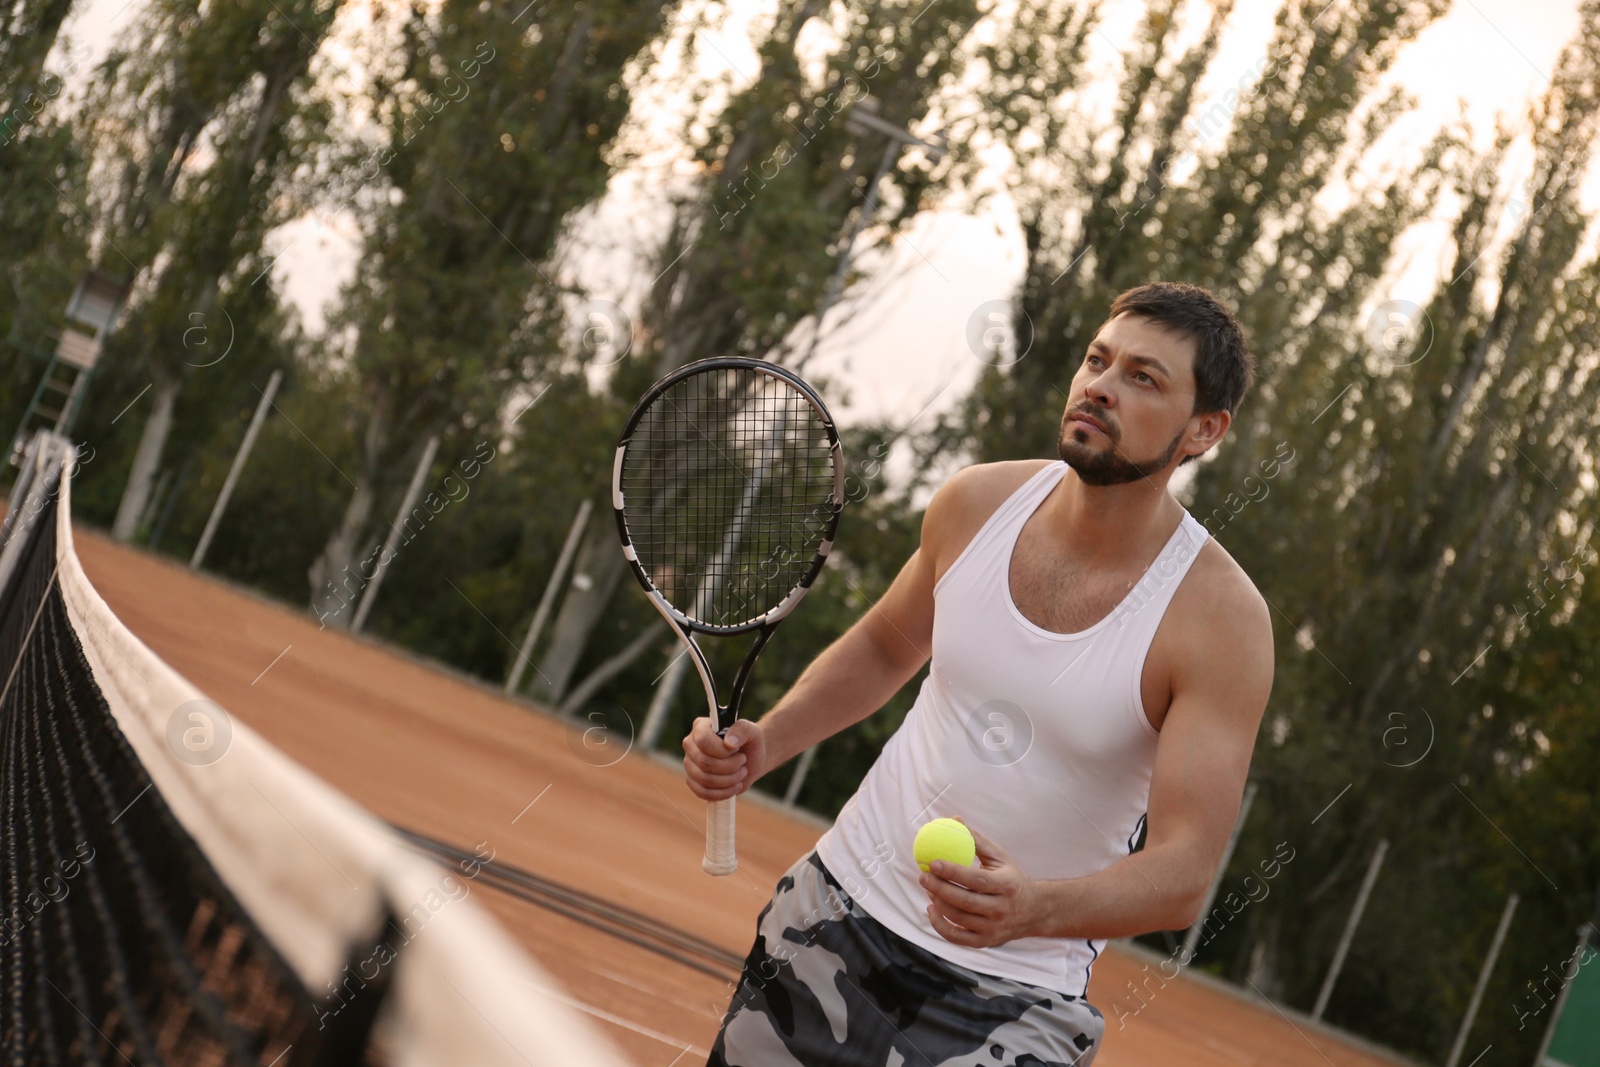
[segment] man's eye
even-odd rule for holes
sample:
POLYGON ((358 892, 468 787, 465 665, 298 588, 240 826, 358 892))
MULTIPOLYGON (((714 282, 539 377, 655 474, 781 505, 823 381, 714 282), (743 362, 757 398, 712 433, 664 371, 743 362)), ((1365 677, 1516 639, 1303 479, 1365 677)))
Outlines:
POLYGON ((1137 376, 1137 378, 1154 385, 1154 379, 1146 373, 1140 372, 1137 376))

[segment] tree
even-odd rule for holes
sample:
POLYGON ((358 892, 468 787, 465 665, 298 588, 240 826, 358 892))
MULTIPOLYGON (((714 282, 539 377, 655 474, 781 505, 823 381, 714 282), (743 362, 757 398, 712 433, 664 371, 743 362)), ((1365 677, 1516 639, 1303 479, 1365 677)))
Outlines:
POLYGON ((255 284, 237 276, 239 266, 259 251, 264 234, 293 214, 284 187, 308 140, 314 140, 326 115, 303 89, 309 66, 340 7, 339 0, 262 0, 219 6, 188 0, 153 0, 136 34, 102 63, 86 110, 99 137, 99 166, 107 176, 96 199, 113 237, 107 243, 140 275, 123 325, 107 344, 106 359, 144 367, 151 379, 151 405, 111 532, 122 541, 133 538, 146 508, 184 383, 196 369, 216 365, 215 340, 224 334, 216 314, 229 286, 255 284))
POLYGON ((372 98, 384 139, 363 172, 376 182, 361 204, 365 252, 334 323, 351 337, 347 370, 361 403, 350 419, 360 455, 348 504, 309 571, 313 606, 320 616, 343 626, 353 614, 341 609, 374 573, 369 531, 378 497, 409 478, 413 452, 430 436, 489 428, 515 386, 549 377, 557 345, 550 333, 561 291, 545 271, 569 214, 601 194, 612 171, 606 150, 630 107, 625 71, 650 59, 647 49, 672 6, 659 0, 600 0, 582 5, 487 5, 451 0, 441 5, 413 5, 405 17, 393 68, 376 70, 372 98))
MULTIPOLYGON (((1258 772, 1270 796, 1265 832, 1272 838, 1300 834, 1329 799, 1350 784, 1339 818, 1321 823, 1306 845, 1305 895, 1286 894, 1261 912, 1312 945, 1329 946, 1374 838, 1390 836, 1421 892, 1452 878, 1452 852, 1421 840, 1479 820, 1473 785, 1493 778, 1506 720, 1479 714, 1487 704, 1468 686, 1493 648, 1516 649, 1546 569, 1560 569, 1592 535, 1596 507, 1591 440, 1600 387, 1593 374, 1597 267, 1580 256, 1587 220, 1576 205, 1577 181, 1593 152, 1600 39, 1590 19, 1530 119, 1536 162, 1525 191, 1506 175, 1507 131, 1481 158, 1454 148, 1443 158, 1462 203, 1454 222, 1455 262, 1426 307, 1403 308, 1413 341, 1394 349, 1355 328, 1277 373, 1243 440, 1283 438, 1295 452, 1291 508, 1262 507, 1227 527, 1228 543, 1280 611, 1284 649, 1269 724, 1273 740, 1257 753, 1258 772), (1419 735, 1426 715, 1439 736, 1429 758, 1399 775, 1382 745, 1388 729, 1406 722, 1419 735)), ((1335 995, 1330 1018, 1367 1018, 1368 1033, 1405 1044, 1430 1031, 1419 1019, 1374 1018, 1335 995)), ((1326 956, 1313 950, 1268 979, 1293 1000, 1309 1000, 1326 956)), ((1218 501, 1245 483, 1228 482, 1248 456, 1202 469, 1196 497, 1218 501)), ((1472 968, 1464 965, 1445 987, 1458 1000, 1470 989, 1472 968)), ((1284 959, 1263 926, 1261 960, 1284 959)), ((1448 1000, 1418 1007, 1423 1016, 1449 1017, 1448 1000)), ((1352 958, 1350 989, 1361 989, 1360 959, 1352 958)), ((1392 933, 1397 947, 1417 936, 1403 925, 1392 933)), ((1501 901, 1486 893, 1479 910, 1493 912, 1501 901)))
POLYGON ((80 212, 73 205, 82 201, 87 163, 62 99, 66 80, 84 62, 87 50, 67 42, 55 69, 46 70, 45 60, 58 44, 60 27, 72 5, 62 0, 17 0, 0 6, 0 164, 6 176, 0 188, 0 326, 15 358, 5 361, 0 406, 0 428, 11 434, 44 370, 40 358, 54 349, 47 332, 60 324, 56 320, 88 260, 89 233, 80 212))
POLYGON ((72 0, 8 0, 0 6, 0 143, 6 143, 61 94, 60 76, 48 73, 44 69, 45 60, 56 45, 61 26, 72 8, 72 0))
MULTIPOLYGON (((1058 383, 1067 381, 1116 292, 1153 278, 1178 278, 1207 286, 1234 306, 1254 348, 1285 368, 1317 329, 1336 335, 1356 312, 1387 262, 1392 242, 1427 201, 1433 148, 1413 173, 1365 193, 1332 219, 1317 218, 1312 201, 1343 167, 1353 172, 1405 103, 1398 95, 1373 102, 1354 132, 1351 119, 1406 41, 1441 11, 1442 4, 1354 4, 1354 12, 1321 7, 1314 22, 1308 5, 1290 2, 1281 10, 1264 57, 1238 73, 1237 86, 1199 111, 1194 93, 1216 50, 1230 6, 1213 8, 1204 36, 1182 56, 1169 56, 1178 28, 1174 3, 1151 4, 1131 52, 1109 128, 1084 128, 1082 100, 1057 88, 1061 76, 1047 73, 1034 93, 1017 92, 996 123, 1017 161, 1009 183, 1019 207, 1029 258, 1015 317, 1015 335, 1034 339, 1015 366, 987 368, 963 410, 929 437, 929 456, 964 451, 978 459, 1053 454, 1061 400, 1058 383)), ((1251 456, 1240 467, 1250 468, 1258 442, 1241 426, 1230 454, 1251 456)), ((1265 397, 1280 385, 1264 372, 1259 393, 1265 397)))

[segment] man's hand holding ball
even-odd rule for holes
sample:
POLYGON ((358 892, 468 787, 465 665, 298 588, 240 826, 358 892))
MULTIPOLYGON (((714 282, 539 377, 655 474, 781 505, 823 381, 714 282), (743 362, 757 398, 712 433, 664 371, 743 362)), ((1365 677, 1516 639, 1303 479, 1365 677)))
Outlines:
POLYGON ((977 948, 997 946, 1022 937, 1033 936, 1042 915, 1043 895, 1037 883, 1023 873, 1000 846, 957 819, 936 819, 919 830, 913 846, 914 857, 924 872, 918 879, 931 898, 927 913, 934 930, 951 943, 977 948))

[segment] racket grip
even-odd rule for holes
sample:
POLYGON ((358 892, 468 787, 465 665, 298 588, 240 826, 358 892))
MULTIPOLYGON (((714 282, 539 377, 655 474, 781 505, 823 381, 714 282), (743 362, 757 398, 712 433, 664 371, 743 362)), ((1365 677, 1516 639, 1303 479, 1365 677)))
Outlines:
POLYGON ((738 869, 735 846, 735 798, 731 797, 723 800, 708 802, 706 850, 702 866, 705 873, 722 877, 733 873, 738 869))

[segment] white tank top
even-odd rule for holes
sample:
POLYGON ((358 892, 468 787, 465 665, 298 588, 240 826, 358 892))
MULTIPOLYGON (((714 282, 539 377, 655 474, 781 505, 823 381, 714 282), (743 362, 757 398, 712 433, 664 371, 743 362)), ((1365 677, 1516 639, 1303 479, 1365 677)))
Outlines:
POLYGON ((1144 820, 1157 739, 1141 701, 1141 680, 1146 654, 1169 602, 1209 534, 1187 511, 1163 549, 1125 599, 1101 621, 1078 633, 1062 634, 1040 628, 1023 615, 1010 595, 1009 565, 1020 529, 1069 469, 1062 462, 1043 467, 998 508, 936 584, 931 669, 910 712, 816 847, 821 860, 865 911, 891 931, 960 966, 1078 996, 1086 995, 1090 972, 1105 940, 1032 937, 981 950, 953 944, 933 931, 912 850, 915 831, 932 818, 957 816, 1005 848, 1024 872, 1037 879, 1079 878, 1104 869, 1132 851, 1144 820))

